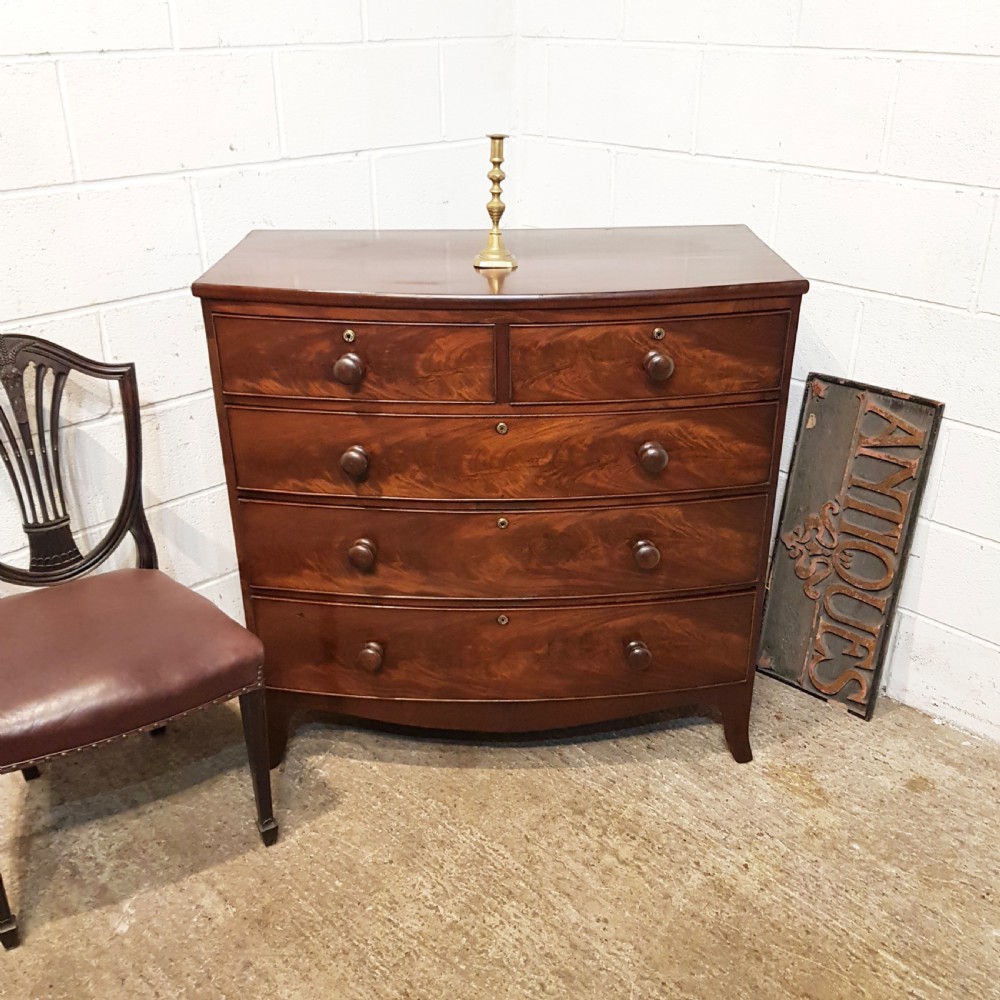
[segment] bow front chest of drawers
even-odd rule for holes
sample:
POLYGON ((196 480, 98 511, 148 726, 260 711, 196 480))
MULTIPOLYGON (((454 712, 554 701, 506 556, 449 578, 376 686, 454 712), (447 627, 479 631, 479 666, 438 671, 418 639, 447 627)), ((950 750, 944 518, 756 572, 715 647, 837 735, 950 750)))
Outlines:
POLYGON ((248 626, 264 640, 273 761, 281 760, 292 715, 318 711, 390 723, 477 732, 530 732, 634 717, 676 706, 719 713, 735 759, 750 760, 748 721, 781 434, 799 304, 807 283, 743 226, 509 232, 520 266, 514 273, 479 273, 470 264, 483 238, 479 232, 253 232, 193 286, 203 305, 248 626))

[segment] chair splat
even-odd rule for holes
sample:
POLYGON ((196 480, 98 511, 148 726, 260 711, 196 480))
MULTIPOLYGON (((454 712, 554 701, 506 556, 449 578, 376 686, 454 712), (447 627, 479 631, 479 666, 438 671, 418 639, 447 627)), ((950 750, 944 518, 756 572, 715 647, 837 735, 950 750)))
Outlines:
POLYGON ((0 457, 12 481, 29 547, 31 571, 50 571, 68 568, 83 562, 83 556, 73 537, 67 512, 59 460, 59 413, 68 370, 54 363, 30 359, 31 341, 18 342, 0 335, 0 377, 10 408, 13 424, 4 409, 0 406, 0 457), (30 420, 24 373, 34 365, 34 428, 30 420))

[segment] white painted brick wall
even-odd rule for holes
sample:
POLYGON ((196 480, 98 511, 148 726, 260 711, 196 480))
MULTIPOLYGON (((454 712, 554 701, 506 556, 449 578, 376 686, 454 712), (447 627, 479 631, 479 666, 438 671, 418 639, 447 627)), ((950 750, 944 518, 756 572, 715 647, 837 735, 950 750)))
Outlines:
MULTIPOLYGON (((430 228, 477 228, 485 214, 482 178, 483 151, 485 147, 488 157, 488 141, 484 139, 472 143, 439 145, 404 151, 377 152, 372 155, 374 184, 377 195, 378 224, 381 229, 412 229, 415 215, 427 220, 430 228)), ((486 180, 486 200, 490 196, 486 180)))
POLYGON ((797 39, 799 45, 811 47, 849 48, 904 52, 979 54, 1000 54, 1000 7, 986 0, 968 0, 945 8, 939 0, 802 0, 797 39))
MULTIPOLYGON (((513 4, 503 1, 487 4, 458 0, 437 0, 432 4, 415 3, 411 0, 365 0, 365 13, 367 24, 368 38, 375 40, 469 38, 480 36, 495 36, 510 37, 513 21, 513 4)), ((399 82, 405 85, 405 77, 399 77, 399 82)))
POLYGON ((68 121, 74 137, 79 176, 94 179, 182 170, 186 168, 268 160, 276 157, 278 146, 277 121, 270 55, 263 53, 221 53, 67 60, 63 69, 68 121), (198 128, 190 127, 197 116, 198 128))
POLYGON ((280 111, 283 123, 285 147, 290 156, 365 150, 375 147, 399 146, 441 139, 440 45, 429 43, 411 45, 342 47, 327 49, 282 51, 276 58, 276 70, 280 84, 280 111))
POLYGON ((315 45, 362 41, 363 35, 360 0, 291 0, 287 3, 276 3, 272 0, 173 0, 177 44, 182 49, 251 46, 315 45))
POLYGON ((219 171, 198 175, 192 182, 205 254, 209 261, 216 260, 230 249, 253 228, 370 228, 373 223, 370 159, 351 154, 338 158, 298 161, 292 160, 235 170, 219 171))
POLYGON ((653 155, 637 152, 623 152, 615 158, 614 224, 620 226, 647 226, 650 215, 675 220, 677 225, 727 224, 737 217, 758 232, 769 227, 777 205, 779 172, 773 168, 731 160, 707 159, 675 154, 653 155), (643 192, 643 199, 637 199, 635 192, 643 192))
POLYGON ((189 184, 180 176, 152 181, 143 179, 124 186, 60 186, 45 194, 34 192, 21 198, 16 191, 2 201, 3 224, 0 228, 0 299, 3 321, 118 300, 187 286, 201 263, 189 184))
POLYGON ((488 130, 509 133, 513 122, 511 75, 514 47, 510 39, 489 39, 485 40, 451 40, 441 45, 442 128, 444 139, 451 140, 482 137, 485 117, 493 123, 488 130))
POLYGON ((517 10, 517 31, 519 38, 545 37, 596 38, 618 38, 621 32, 623 15, 623 0, 576 0, 573 5, 572 18, 566 18, 564 0, 535 0, 535 2, 519 3, 517 10))
POLYGON ((692 141, 700 56, 695 51, 602 43, 582 45, 553 43, 549 51, 548 94, 548 135, 571 139, 587 138, 618 145, 690 151, 692 141))
POLYGON ((2 102, 0 106, 0 190, 37 186, 71 181, 74 176, 55 63, 37 62, 10 66, 4 74, 2 102))
POLYGON ((994 222, 990 247, 987 253, 978 303, 978 309, 1000 315, 1000 225, 994 222))
POLYGON ((983 252, 995 206, 995 196, 973 189, 958 189, 950 185, 919 185, 896 179, 872 179, 841 175, 788 172, 782 179, 775 242, 785 256, 794 259, 800 271, 834 283, 889 292, 903 296, 967 307, 975 296, 983 252))
POLYGON ((4 0, 0 28, 0 56, 30 54, 168 48, 171 44, 169 0, 147 0, 141 3, 132 3, 127 0, 80 0, 71 4, 60 0, 4 0))
POLYGON ((1000 188, 1000 160, 998 156, 997 121, 1000 104, 1000 60, 955 61, 907 60, 901 66, 888 146, 887 171, 898 175, 950 180, 972 185, 1000 188))
POLYGON ((834 167, 862 171, 877 168, 889 97, 897 72, 892 60, 811 52, 759 50, 737 51, 725 49, 705 52, 702 72, 696 152, 744 159, 834 167))
MULTIPOLYGON (((50 337, 83 353, 138 362, 146 451, 146 502, 165 568, 239 616, 238 587, 197 302, 188 293, 189 282, 252 227, 483 227, 488 193, 485 131, 509 130, 506 225, 515 226, 647 225, 746 222, 814 282, 803 308, 792 390, 792 425, 809 370, 864 379, 945 400, 947 413, 913 552, 888 679, 891 695, 999 738, 1000 418, 996 391, 1000 334, 1000 130, 1000 6, 987 0, 945 6, 936 0, 708 0, 698 4, 640 0, 519 0, 482 5, 466 0, 293 0, 280 6, 265 0, 80 0, 4 0, 0 34, 0 328, 50 337)), ((120 411, 103 386, 88 386, 67 401, 72 431, 111 476, 120 473, 120 411)), ((115 512, 111 492, 89 496, 82 506, 100 533, 115 512)), ((0 553, 20 548, 12 507, 4 501, 0 553)))
POLYGON ((763 0, 757 3, 743 3, 738 0, 700 0, 696 3, 687 3, 674 0, 625 0, 624 38, 630 41, 655 40, 675 42, 751 45, 785 45, 793 40, 800 0, 763 0))

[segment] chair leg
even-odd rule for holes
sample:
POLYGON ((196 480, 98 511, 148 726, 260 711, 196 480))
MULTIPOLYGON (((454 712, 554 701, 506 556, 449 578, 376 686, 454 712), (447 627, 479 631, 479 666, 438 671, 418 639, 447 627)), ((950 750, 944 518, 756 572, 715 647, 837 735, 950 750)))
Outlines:
POLYGON ((240 695, 241 713, 257 811, 257 827, 264 845, 271 846, 277 840, 278 826, 274 818, 271 792, 265 697, 262 688, 240 695))
POLYGON ((41 774, 40 769, 36 766, 30 766, 22 769, 22 774, 25 781, 31 781, 39 778, 41 774))
POLYGON ((2 878, 0 875, 0 941, 4 949, 8 950, 17 946, 20 942, 16 916, 11 912, 2 878))

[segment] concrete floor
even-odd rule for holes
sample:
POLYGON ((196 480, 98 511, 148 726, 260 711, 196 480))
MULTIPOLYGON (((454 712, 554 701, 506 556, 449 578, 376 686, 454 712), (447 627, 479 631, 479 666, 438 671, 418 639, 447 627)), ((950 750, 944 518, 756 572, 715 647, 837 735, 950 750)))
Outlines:
POLYGON ((214 708, 176 725, 163 742, 143 738, 62 761, 29 785, 13 774, 0 781, 0 863, 24 930, 22 948, 0 956, 0 996, 7 998, 231 998, 465 1000, 512 998, 631 1000, 934 998, 981 1000, 1000 996, 1000 749, 885 700, 869 725, 766 679, 759 678, 751 732, 757 760, 741 767, 730 761, 719 726, 689 719, 598 737, 518 745, 472 745, 316 726, 302 728, 274 782, 283 838, 266 851, 254 831, 238 717, 231 707, 214 708))

